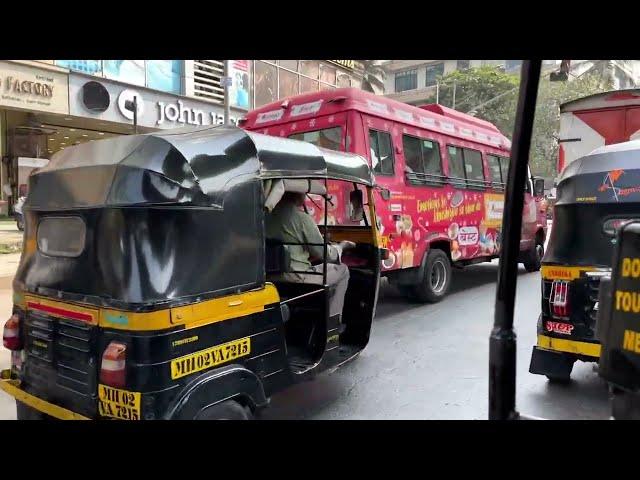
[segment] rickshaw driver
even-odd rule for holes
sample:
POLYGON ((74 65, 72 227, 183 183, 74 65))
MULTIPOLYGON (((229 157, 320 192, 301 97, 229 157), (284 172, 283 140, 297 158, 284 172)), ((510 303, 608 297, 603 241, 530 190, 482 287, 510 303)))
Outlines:
MULTIPOLYGON (((266 237, 283 242, 304 243, 308 245, 286 245, 290 258, 289 272, 285 272, 280 276, 283 280, 296 283, 303 283, 322 284, 322 277, 323 265, 312 266, 310 259, 322 259, 324 255, 322 244, 324 240, 318 227, 311 216, 300 210, 305 200, 305 193, 286 192, 271 213, 265 217, 266 237), (304 271, 316 272, 316 274, 295 273, 304 271)), ((343 241, 336 245, 327 245, 327 260, 326 271, 327 283, 330 288, 335 286, 335 291, 330 300, 330 316, 341 315, 349 279, 349 271, 346 265, 341 263, 342 250, 356 245, 351 242, 343 241)))

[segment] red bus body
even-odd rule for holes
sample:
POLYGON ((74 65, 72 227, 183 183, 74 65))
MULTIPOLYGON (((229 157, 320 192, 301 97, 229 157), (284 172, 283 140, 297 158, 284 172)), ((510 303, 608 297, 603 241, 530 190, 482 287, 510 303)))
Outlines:
MULTIPOLYGON (((377 184, 390 192, 390 198, 384 199, 381 192, 376 194, 377 221, 384 245, 390 252, 389 258, 383 261, 383 274, 404 284, 420 280, 411 278, 422 264, 429 249, 438 248, 445 251, 454 266, 493 260, 500 252, 500 233, 510 142, 492 123, 438 105, 412 106, 356 89, 338 89, 299 95, 279 101, 249 112, 239 125, 245 129, 271 135, 309 141, 323 147, 356 153, 366 157, 374 169, 377 184)), ((529 179, 525 198, 521 250, 528 251, 535 247, 536 235, 544 241, 546 234, 546 221, 533 194, 533 186, 529 179)), ((334 196, 333 205, 328 213, 328 223, 349 223, 348 196, 330 186, 329 191, 334 196)), ((321 223, 323 213, 311 205, 316 220, 321 223)))

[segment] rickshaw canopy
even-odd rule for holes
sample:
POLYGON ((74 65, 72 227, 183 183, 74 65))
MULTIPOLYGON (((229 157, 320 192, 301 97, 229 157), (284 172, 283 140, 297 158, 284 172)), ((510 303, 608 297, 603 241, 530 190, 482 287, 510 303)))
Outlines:
POLYGON ((243 183, 276 178, 323 178, 341 180, 372 186, 374 179, 366 160, 359 156, 319 148, 309 143, 250 132, 230 126, 186 128, 148 134, 124 136, 87 143, 64 150, 54 155, 50 163, 31 177, 32 192, 27 201, 26 208, 41 210, 86 208, 104 206, 124 206, 169 204, 200 207, 216 206, 222 208, 225 198, 234 187, 243 183))

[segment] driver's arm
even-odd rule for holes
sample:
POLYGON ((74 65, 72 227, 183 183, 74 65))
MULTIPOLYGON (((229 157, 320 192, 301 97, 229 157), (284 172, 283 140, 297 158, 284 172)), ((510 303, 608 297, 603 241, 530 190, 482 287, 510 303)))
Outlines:
MULTIPOLYGON (((304 242, 309 243, 322 244, 324 243, 324 239, 318 227, 311 216, 304 214, 302 222, 302 230, 304 238, 304 242)), ((311 257, 322 261, 324 254, 323 247, 319 245, 305 245, 311 257)), ((327 247, 327 262, 332 263, 339 263, 339 258, 338 249, 329 244, 327 247)))

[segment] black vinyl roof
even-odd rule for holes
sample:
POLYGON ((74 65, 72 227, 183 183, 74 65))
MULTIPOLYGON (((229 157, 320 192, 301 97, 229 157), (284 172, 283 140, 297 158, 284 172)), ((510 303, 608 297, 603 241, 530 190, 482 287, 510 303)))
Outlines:
POLYGON ((140 135, 123 136, 91 142, 68 148, 54 155, 48 165, 37 171, 31 177, 30 193, 24 208, 51 209, 125 205, 180 204, 195 206, 222 205, 225 195, 234 185, 259 179, 278 178, 322 178, 342 180, 368 185, 374 185, 374 178, 365 159, 356 155, 322 149, 306 142, 254 133, 230 126, 184 128, 140 135))

